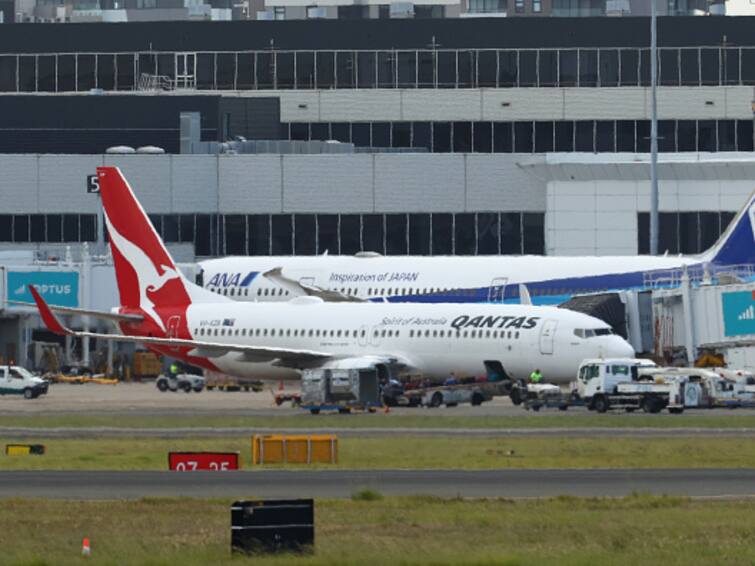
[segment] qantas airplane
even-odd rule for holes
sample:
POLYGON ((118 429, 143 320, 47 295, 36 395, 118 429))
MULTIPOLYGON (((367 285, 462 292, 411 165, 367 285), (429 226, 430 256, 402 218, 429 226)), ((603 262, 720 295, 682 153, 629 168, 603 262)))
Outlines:
POLYGON ((601 321, 587 315, 553 307, 493 304, 477 305, 452 304, 434 305, 376 302, 328 302, 318 297, 297 297, 285 303, 240 303, 192 284, 181 274, 118 167, 99 167, 97 172, 118 286, 121 306, 108 312, 48 306, 32 286, 31 291, 47 328, 58 334, 100 339, 138 342, 159 353, 208 369, 244 378, 267 379, 297 379, 304 368, 340 368, 403 371, 435 377, 481 375, 492 371, 511 378, 526 377, 537 366, 550 381, 572 380, 582 359, 601 357, 632 357, 632 347, 601 321), (118 335, 71 331, 60 322, 54 312, 101 317, 115 322, 123 333, 118 335))
POLYGON ((210 291, 242 301, 267 301, 286 300, 299 295, 319 296, 329 301, 452 302, 525 302, 519 293, 525 287, 533 304, 559 304, 578 294, 678 285, 682 270, 686 268, 692 281, 699 281, 723 271, 748 276, 755 264, 755 193, 749 199, 717 242, 707 252, 692 256, 582 256, 576 257, 554 256, 383 256, 370 252, 349 256, 286 256, 230 257, 200 262, 203 285, 210 291))

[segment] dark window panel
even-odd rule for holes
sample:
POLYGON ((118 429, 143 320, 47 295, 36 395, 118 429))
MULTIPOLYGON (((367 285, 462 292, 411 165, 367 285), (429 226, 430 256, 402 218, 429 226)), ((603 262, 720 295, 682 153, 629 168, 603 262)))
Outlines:
POLYGON ((411 122, 392 122, 392 147, 401 148, 406 148, 411 147, 411 122))
POLYGON ((544 213, 522 213, 523 253, 541 255, 545 253, 544 213))
POLYGON ((212 53, 198 53, 196 61, 197 70, 196 83, 198 89, 205 90, 213 90, 215 87, 215 55, 212 53))
POLYGON ((80 237, 82 242, 95 242, 97 239, 97 215, 93 214, 83 214, 80 218, 80 237))
POLYGON ((447 122, 435 122, 432 124, 433 130, 433 152, 438 153, 446 153, 451 151, 451 124, 447 122))
POLYGON ((445 213, 434 213, 432 216, 432 248, 431 253, 434 255, 451 255, 453 252, 453 215, 445 213))
POLYGON ((617 152, 635 152, 636 149, 635 144, 635 121, 630 120, 617 121, 616 127, 617 129, 617 152))
POLYGON ((211 222, 210 215, 200 214, 196 216, 195 224, 196 228, 195 233, 195 238, 194 242, 196 255, 201 256, 207 256, 212 255, 212 245, 211 222))
POLYGON ((716 151, 716 122, 712 120, 698 121, 698 151, 711 152, 716 151))
POLYGON ((650 121, 646 120, 640 120, 636 122, 636 144, 637 148, 636 151, 642 153, 646 153, 650 151, 650 121))
POLYGON ((496 153, 513 153, 513 128, 511 122, 495 122, 493 125, 493 151, 496 153))
POLYGON ((0 92, 17 92, 17 56, 0 56, 0 92))
POLYGON ((257 89, 271 89, 275 88, 275 60, 274 53, 270 51, 261 51, 256 53, 256 61, 255 68, 257 89))
MULTIPOLYGON (((237 67, 236 76, 236 85, 239 90, 251 90, 255 88, 255 57, 254 53, 238 53, 236 63, 237 67)), ((310 62, 313 58, 311 53, 303 53, 298 56, 304 59, 306 55, 310 55, 310 62)), ((312 85, 303 85, 299 88, 312 88, 312 85)))
POLYGON ((213 255, 218 255, 222 253, 222 246, 224 235, 222 216, 214 214, 210 216, 210 224, 211 246, 213 255))
POLYGON ((665 213, 663 212, 659 214, 659 248, 658 250, 660 254, 669 253, 675 254, 679 253, 679 213, 665 213))
POLYGON ((378 69, 378 88, 394 88, 396 81, 396 69, 397 61, 396 52, 392 51, 381 51, 377 53, 378 69))
POLYGON ((607 87, 618 86, 619 82, 619 51, 614 49, 601 49, 599 52, 599 82, 601 87, 607 87))
POLYGON ((476 246, 477 242, 476 224, 475 226, 476 217, 474 213, 462 213, 455 214, 454 229, 454 251, 455 255, 474 255, 478 252, 476 246))
POLYGON ((507 50, 503 51, 498 51, 498 86, 503 87, 512 87, 517 85, 518 79, 518 75, 517 52, 512 50, 507 50))
POLYGON ((338 215, 334 214, 317 215, 317 240, 318 254, 327 253, 331 255, 336 255, 340 254, 339 243, 338 215))
POLYGON ((362 249, 365 251, 376 252, 381 254, 385 254, 384 243, 384 219, 382 214, 366 214, 362 216, 362 249))
POLYGON ((597 121, 595 126, 596 146, 596 152, 616 152, 615 143, 615 121, 597 121))
POLYGON ((55 56, 43 56, 39 55, 37 59, 38 82, 37 89, 40 92, 55 92, 56 88, 56 65, 55 56))
POLYGON ((430 254, 430 247, 431 227, 430 214, 419 213, 409 214, 409 255, 426 255, 430 254))
POLYGON ((477 254, 484 255, 496 255, 500 253, 499 242, 500 235, 499 214, 496 212, 489 212, 485 213, 477 213, 477 254))
POLYGON ((624 49, 620 51, 620 86, 637 86, 639 79, 638 71, 639 57, 639 52, 635 49, 624 49))
POLYGON ((435 77, 436 73, 435 68, 435 58, 436 52, 432 51, 419 51, 417 57, 418 86, 422 88, 430 88, 435 86, 435 77))
POLYGON ((178 215, 164 215, 162 219, 162 236, 164 241, 172 243, 180 241, 179 236, 178 215))
POLYGON ((472 88, 476 87, 476 51, 459 51, 458 56, 458 88, 472 88))
POLYGON ((315 215, 311 214, 296 214, 294 217, 294 255, 312 255, 316 254, 316 244, 317 240, 315 215))
POLYGON ((293 252, 293 236, 292 215, 288 214, 275 214, 271 216, 272 222, 272 255, 291 255, 293 252))
POLYGON ((575 142, 575 151, 580 152, 594 152, 594 123, 591 121, 576 121, 575 142))
POLYGON ((579 86, 584 87, 592 87, 598 85, 597 58, 597 50, 591 49, 580 49, 579 54, 579 86))
POLYGON ((736 144, 736 126, 734 120, 719 120, 717 125, 718 129, 718 140, 717 151, 734 151, 737 149, 736 144))
POLYGON ((419 148, 425 148, 430 152, 432 149, 432 143, 431 124, 428 122, 414 122, 412 136, 413 134, 412 147, 419 148))
POLYGON ((701 59, 701 83, 704 85, 716 85, 720 84, 720 48, 703 48, 700 55, 701 59))
POLYGON ((522 253, 521 214, 517 212, 512 213, 500 213, 500 241, 501 253, 507 255, 517 255, 522 253))
POLYGON ((660 64, 658 69, 659 71, 658 84, 665 86, 675 86, 679 85, 679 50, 675 48, 664 48, 659 51, 660 64))
POLYGON ((685 86, 695 86, 699 85, 700 81, 699 52, 697 48, 690 48, 686 49, 681 49, 681 62, 680 66, 681 74, 681 84, 685 86))
POLYGON ((439 88, 455 88, 457 83, 457 58, 456 51, 437 51, 437 79, 439 88))
POLYGON ((36 92, 37 56, 20 56, 18 64, 19 66, 19 92, 36 92))
POLYGON ((155 53, 141 53, 137 55, 138 71, 139 75, 144 74, 151 74, 153 75, 157 73, 157 59, 155 53))
POLYGON ((88 91, 96 86, 95 66, 96 62, 96 56, 92 55, 78 55, 77 61, 76 88, 79 91, 88 91))
POLYGON ((739 120, 736 122, 737 132, 737 151, 753 151, 753 120, 739 120))
POLYGON ((492 137, 492 122, 475 122, 473 125, 473 146, 472 151, 476 153, 491 153, 493 144, 492 137))
POLYGON ((751 47, 749 48, 743 48, 741 56, 741 74, 742 72, 741 80, 743 85, 755 85, 755 47, 751 47))
POLYGON ((727 229, 733 220, 736 214, 735 212, 721 211, 720 214, 720 233, 727 229))
MULTIPOLYGON (((30 228, 29 215, 14 215, 13 220, 13 242, 25 243, 30 241, 30 228)), ((78 231, 77 229, 75 239, 69 241, 78 241, 78 231)), ((71 215, 76 217, 78 220, 78 215, 71 215)), ((78 224, 75 225, 78 228, 78 224)))
POLYGON ((453 135, 453 151, 459 153, 471 152, 472 146, 472 127, 470 122, 454 122, 452 131, 453 135))
POLYGON ((401 51, 397 53, 398 59, 398 88, 416 88, 416 51, 401 51))
POLYGON ((352 142, 358 147, 370 147, 371 143, 371 124, 367 123, 352 123, 352 142))
POLYGON ((30 241, 36 243, 47 242, 45 215, 41 214, 32 214, 30 217, 30 241))
POLYGON ((385 253, 388 255, 406 255, 408 250, 407 243, 407 233, 408 223, 406 214, 389 214, 385 216, 385 236, 386 248, 385 253))
POLYGON ((570 121, 559 121, 555 123, 555 151, 560 152, 574 152, 574 123, 570 121))
POLYGON ((46 242, 55 243, 63 242, 63 217, 59 214, 50 214, 46 216, 46 242))
MULTIPOLYGON (((157 74, 174 79, 176 72, 176 57, 175 53, 159 53, 157 56, 157 74)), ((235 54, 230 56, 235 58, 235 54)))
POLYGON ((150 221, 155 229, 162 238, 163 236, 162 219, 163 215, 159 214, 149 214, 148 216, 150 221))
POLYGON ((637 216, 637 222, 638 230, 637 234, 638 250, 638 254, 645 255, 649 254, 649 213, 641 212, 637 216))
POLYGON ((248 235, 249 255, 270 255, 270 216, 266 214, 260 214, 258 215, 248 215, 247 220, 249 234, 248 235))
POLYGON ((360 233, 361 231, 360 218, 360 214, 340 214, 340 253, 344 255, 352 255, 361 251, 360 233))
POLYGON ((377 52, 357 52, 357 86, 360 88, 375 88, 377 85, 376 69, 377 69, 377 52))
POLYGON ((337 88, 354 88, 356 83, 356 57, 354 52, 350 51, 340 51, 336 53, 336 80, 337 88))
POLYGON ((308 141, 310 136, 309 131, 309 123, 290 123, 290 140, 308 141))
POLYGON ((720 219, 720 213, 718 212, 701 211, 699 213, 699 248, 696 252, 701 252, 708 249, 715 243, 721 232, 720 219))
POLYGON ((276 86, 279 89, 290 89, 295 88, 295 73, 294 52, 278 52, 275 54, 276 86))
POLYGON ((247 255, 246 244, 246 217, 242 214, 227 214, 224 218, 225 223, 223 233, 225 241, 225 248, 223 253, 227 255, 247 255))
POLYGON ((698 237, 699 233, 698 216, 698 212, 683 212, 679 214, 679 229, 680 239, 679 252, 685 254, 692 254, 700 252, 699 248, 698 237))
POLYGON ((658 150, 661 152, 676 152, 676 122, 673 120, 660 120, 658 123, 658 134, 659 138, 658 143, 658 150))
POLYGON ((525 87, 536 86, 537 84, 537 52, 533 50, 521 50, 519 53, 519 86, 525 87))
POLYGON ((330 130, 329 123, 311 123, 310 126, 311 133, 310 134, 312 140, 325 141, 330 139, 330 130))
MULTIPOLYGON (((131 54, 119 54, 115 56, 115 62, 116 68, 113 73, 117 82, 117 86, 118 90, 130 90, 134 88, 137 82, 135 75, 134 56, 131 54)), ((103 85, 110 84, 111 80, 107 71, 103 73, 100 69, 101 65, 107 70, 111 65, 110 60, 113 56, 102 56, 98 55, 97 58, 98 87, 107 89, 109 87, 103 85)))
POLYGON ((740 65, 739 48, 727 48, 722 50, 722 76, 725 84, 730 85, 736 85, 740 84, 740 78, 739 74, 740 70, 740 65))
POLYGON ((180 237, 179 241, 185 243, 190 242, 194 242, 195 234, 195 219, 193 214, 183 214, 179 216, 180 237))
POLYGON ((13 242, 13 216, 6 214, 0 214, 0 242, 13 242))
POLYGON ((539 86, 547 87, 548 86, 556 86, 558 79, 558 51, 554 50, 541 50, 539 53, 539 60, 538 64, 539 74, 539 86))
POLYGON ((497 52, 493 50, 482 50, 478 52, 478 87, 495 87, 497 78, 497 52))
POLYGON ((347 143, 351 143, 350 123, 331 123, 331 139, 336 140, 340 142, 347 143))
POLYGON ((697 151, 697 125, 695 120, 679 120, 677 123, 677 151, 682 152, 692 152, 697 151))
POLYGON ((564 87, 570 87, 577 86, 577 81, 578 77, 577 70, 577 50, 559 50, 559 86, 564 87))
POLYGON ((372 147, 383 148, 387 148, 391 147, 391 122, 377 122, 372 124, 372 147))
POLYGON ((57 87, 58 92, 71 92, 76 90, 76 59, 74 55, 59 55, 57 58, 57 76, 58 80, 57 87))
POLYGON ((79 228, 79 214, 65 214, 63 217, 63 238, 64 242, 76 242, 80 241, 79 228))
POLYGON ((540 153, 550 152, 554 151, 554 123, 549 121, 544 122, 535 122, 535 152, 540 153))
POLYGON ((641 49, 640 52, 640 69, 639 78, 641 86, 649 86, 651 81, 650 75, 651 71, 650 49, 641 49))
POLYGON ((514 122, 514 131, 515 153, 532 153, 534 148, 533 131, 533 123, 529 121, 523 122, 514 122))

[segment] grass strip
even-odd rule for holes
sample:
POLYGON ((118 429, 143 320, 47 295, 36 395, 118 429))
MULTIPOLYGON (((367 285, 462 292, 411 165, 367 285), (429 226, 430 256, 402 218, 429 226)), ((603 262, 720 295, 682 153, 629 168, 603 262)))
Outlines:
MULTIPOLYGON (((755 443, 740 438, 688 437, 619 438, 537 437, 485 438, 400 436, 396 437, 346 437, 339 440, 339 463, 298 467, 330 469, 488 469, 511 468, 732 468, 755 467, 755 443)), ((108 439, 35 439, 23 442, 46 444, 47 454, 40 456, 0 456, 0 470, 166 470, 168 451, 240 451, 243 468, 251 468, 251 444, 249 436, 217 439, 112 438, 108 439)), ((16 442, 0 440, 1 445, 16 442)), ((297 465, 286 465, 295 470, 297 465)))
POLYGON ((709 564, 751 564, 755 557, 755 501, 707 501, 636 495, 617 499, 583 499, 567 497, 544 500, 468 500, 421 497, 342 500, 317 500, 316 505, 316 542, 313 554, 303 556, 289 555, 245 558, 230 555, 230 500, 206 499, 145 499, 134 501, 9 500, 0 505, 0 545, 3 565, 38 566, 95 562, 100 565, 163 564, 199 565, 210 564, 336 565, 367 564, 440 564, 567 565, 608 564, 617 566, 643 564, 686 565, 709 564), (87 559, 81 557, 82 538, 89 537, 93 556, 87 559))

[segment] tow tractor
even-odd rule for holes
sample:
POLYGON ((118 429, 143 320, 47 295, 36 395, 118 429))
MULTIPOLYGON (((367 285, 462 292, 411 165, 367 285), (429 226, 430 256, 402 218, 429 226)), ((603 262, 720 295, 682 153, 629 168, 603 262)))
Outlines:
POLYGON ((161 375, 157 378, 156 383, 157 388, 162 392, 170 391, 175 392, 180 390, 189 393, 192 391, 199 393, 204 389, 205 385, 204 377, 196 375, 182 373, 173 375, 161 375))

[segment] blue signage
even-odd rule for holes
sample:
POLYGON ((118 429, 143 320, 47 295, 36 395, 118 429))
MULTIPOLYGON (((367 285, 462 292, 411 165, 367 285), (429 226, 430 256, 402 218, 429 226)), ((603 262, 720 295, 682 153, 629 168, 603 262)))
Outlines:
POLYGON ((57 271, 7 271, 7 301, 35 302, 29 290, 29 285, 33 285, 44 299, 51 305, 70 307, 78 307, 79 301, 79 273, 74 271, 61 272, 57 271))
POLYGON ((739 292, 727 292, 722 294, 722 305, 724 324, 724 332, 725 336, 733 336, 755 334, 755 291, 743 291, 739 292))

